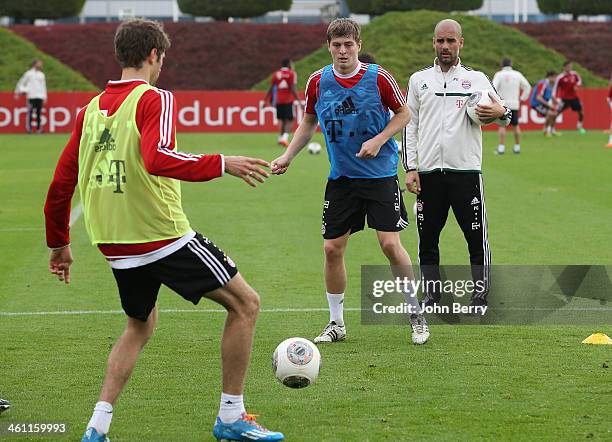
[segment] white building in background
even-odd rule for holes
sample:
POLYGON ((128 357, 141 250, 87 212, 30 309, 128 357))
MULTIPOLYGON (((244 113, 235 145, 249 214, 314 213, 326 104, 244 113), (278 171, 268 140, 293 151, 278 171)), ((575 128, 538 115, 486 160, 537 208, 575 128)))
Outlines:
MULTIPOLYGON (((88 22, 113 21, 135 16, 146 17, 167 21, 194 20, 192 16, 184 14, 180 11, 176 0, 87 0, 78 21, 83 23, 88 22)), ((328 21, 336 17, 349 15, 349 11, 344 0, 293 0, 290 11, 273 11, 264 16, 248 20, 254 22, 279 23, 315 23, 328 21)), ((484 0, 483 5, 480 9, 468 12, 468 14, 486 17, 499 22, 539 22, 554 19, 571 19, 571 15, 543 15, 539 10, 536 0, 484 0)), ((587 17, 591 21, 605 21, 610 20, 610 16, 587 17)), ((355 18, 361 23, 367 23, 370 17, 366 15, 356 15, 355 18)), ((61 22, 73 22, 78 19, 61 20, 61 22)), ((208 18, 198 17, 197 21, 206 21, 208 18)), ((39 21, 44 25, 48 21, 39 21)))

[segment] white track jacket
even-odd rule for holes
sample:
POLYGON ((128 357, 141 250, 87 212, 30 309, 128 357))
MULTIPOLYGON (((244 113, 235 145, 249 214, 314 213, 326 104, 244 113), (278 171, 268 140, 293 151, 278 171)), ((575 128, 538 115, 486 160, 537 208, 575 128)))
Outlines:
MULTIPOLYGON (((407 100, 412 119, 404 130, 402 135, 402 162, 405 171, 416 170, 422 173, 438 171, 473 172, 480 172, 482 160, 482 134, 480 126, 473 123, 467 115, 464 105, 471 93, 484 89, 494 89, 488 77, 480 71, 475 71, 459 62, 444 74, 435 59, 433 65, 414 73, 410 78, 407 93, 407 100)), ((510 121, 501 119, 496 122, 505 127, 510 121)))

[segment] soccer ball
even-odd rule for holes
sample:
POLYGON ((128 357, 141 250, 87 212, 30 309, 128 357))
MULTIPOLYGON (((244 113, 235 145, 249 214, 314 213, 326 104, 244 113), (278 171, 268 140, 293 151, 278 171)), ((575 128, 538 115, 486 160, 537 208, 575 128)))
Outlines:
POLYGON ((495 119, 495 118, 485 121, 481 121, 476 114, 476 107, 478 104, 483 105, 488 105, 492 103, 489 93, 490 92, 494 93, 492 89, 486 89, 473 92, 468 99, 465 106, 468 117, 470 118, 472 122, 480 126, 492 123, 495 119))
POLYGON ((320 154, 322 148, 321 144, 320 144, 316 142, 312 142, 308 144, 307 148, 309 153, 315 155, 320 154))
POLYGON ((318 348, 310 341, 304 338, 294 337, 281 342, 273 353, 272 364, 275 377, 286 386, 292 388, 304 388, 315 382, 319 374, 321 362, 321 357, 318 348))

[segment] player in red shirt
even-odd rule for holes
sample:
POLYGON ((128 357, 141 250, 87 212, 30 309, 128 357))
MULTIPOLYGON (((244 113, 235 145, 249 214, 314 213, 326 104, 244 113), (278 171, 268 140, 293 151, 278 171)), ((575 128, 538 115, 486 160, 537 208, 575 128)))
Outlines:
POLYGON ((608 103, 610 107, 611 115, 611 120, 609 134, 609 138, 608 143, 606 147, 611 148, 612 148, 612 73, 610 79, 610 84, 607 99, 608 103))
POLYGON ((577 94, 577 88, 581 86, 582 82, 581 78, 577 72, 572 70, 572 62, 568 60, 563 65, 563 71, 556 79, 553 89, 553 96, 561 100, 561 106, 559 110, 559 113, 563 112, 569 106, 573 111, 578 113, 578 118, 577 129, 581 135, 586 132, 583 127, 583 120, 584 116, 581 102, 577 94))
POLYGON ((294 119, 293 112, 293 102, 299 100, 296 88, 297 80, 297 75, 295 71, 290 68, 291 62, 289 59, 283 59, 281 65, 283 67, 272 74, 271 84, 265 96, 264 100, 276 105, 276 115, 279 122, 279 131, 278 144, 287 147, 289 143, 289 134, 294 119))
POLYGON ((165 285, 196 305, 204 296, 224 306, 228 312, 221 345, 223 386, 219 413, 212 433, 219 439, 239 440, 241 434, 255 432, 267 440, 283 440, 283 434, 266 430, 245 412, 242 393, 250 356, 255 323, 259 308, 259 297, 241 276, 232 260, 208 239, 190 229, 188 224, 176 227, 184 217, 174 180, 205 181, 220 177, 225 173, 241 178, 252 186, 269 175, 260 166, 267 166, 267 162, 253 158, 216 155, 195 155, 176 151, 175 141, 177 108, 172 92, 153 87, 159 75, 170 42, 160 23, 136 19, 123 22, 117 29, 115 37, 115 52, 122 69, 121 80, 109 82, 104 92, 79 113, 74 131, 60 158, 47 197, 45 208, 47 243, 50 249, 49 270, 65 283, 70 283, 70 267, 73 261, 69 235, 70 203, 78 180, 84 200, 84 214, 89 233, 107 259, 116 279, 122 306, 127 316, 127 326, 110 353, 104 383, 82 442, 104 442, 111 423, 113 407, 135 366, 140 353, 155 330, 157 319, 157 297, 160 286, 165 285), (92 157, 96 172, 107 173, 102 164, 123 163, 125 172, 130 157, 129 170, 136 173, 121 180, 113 175, 99 175, 101 181, 79 178, 79 173, 87 174, 92 157), (121 227, 130 223, 130 215, 153 221, 135 233, 140 238, 161 238, 136 243, 121 227), (111 210, 101 218, 99 209, 109 206, 124 207, 117 202, 131 194, 125 213, 111 210), (106 225, 114 227, 109 235, 116 243, 90 232, 106 225), (133 198, 150 190, 150 197, 140 201, 133 198), (100 183, 117 182, 118 192, 100 183), (103 199, 116 193, 115 200, 103 199), (103 134, 96 144, 98 130, 103 134))
MULTIPOLYGON (((359 62, 358 55, 362 43, 360 26, 354 20, 339 18, 329 24, 327 32, 327 44, 332 60, 331 64, 315 72, 309 77, 306 87, 305 113, 286 152, 271 163, 272 174, 284 174, 294 159, 313 136, 319 123, 325 137, 331 169, 324 196, 322 227, 325 260, 324 271, 326 294, 331 318, 319 336, 314 339, 314 343, 329 343, 345 340, 346 330, 343 314, 344 298, 347 282, 344 258, 350 235, 364 229, 366 217, 369 227, 375 231, 381 248, 392 267, 395 277, 413 279, 410 257, 400 241, 400 232, 408 225, 406 213, 397 178, 397 146, 392 137, 410 121, 410 114, 403 93, 390 73, 378 65, 359 62), (391 109, 393 117, 388 116, 391 109)), ((415 294, 406 289, 404 295, 409 308, 413 344, 425 344, 430 334, 415 294)))

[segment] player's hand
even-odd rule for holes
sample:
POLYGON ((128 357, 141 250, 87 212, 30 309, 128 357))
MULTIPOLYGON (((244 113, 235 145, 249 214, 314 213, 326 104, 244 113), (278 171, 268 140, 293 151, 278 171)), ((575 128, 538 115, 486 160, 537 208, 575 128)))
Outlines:
POLYGON ((272 174, 278 175, 283 174, 286 172, 291 163, 291 159, 290 161, 285 155, 283 155, 272 161, 271 166, 271 170, 272 174))
POLYGON ((378 154, 382 146, 383 145, 374 139, 366 140, 362 145, 360 151, 356 155, 358 158, 369 159, 375 158, 378 154))
POLYGON ((58 250, 53 250, 50 252, 49 263, 49 271, 58 277, 59 281, 62 281, 69 285, 70 281, 70 267, 73 261, 70 245, 58 250))
POLYGON ((494 93, 489 92, 489 96, 493 102, 488 105, 477 105, 475 112, 479 119, 483 121, 491 120, 502 117, 506 111, 505 107, 501 105, 494 93))
POLYGON ((252 187, 256 187, 256 181, 263 183, 270 174, 259 166, 270 167, 269 163, 264 160, 255 158, 240 156, 224 156, 225 167, 225 171, 231 175, 242 179, 249 185, 252 187))
POLYGON ((419 175, 417 171, 409 171, 406 175, 406 186, 408 191, 417 195, 419 195, 421 191, 420 180, 419 175))

